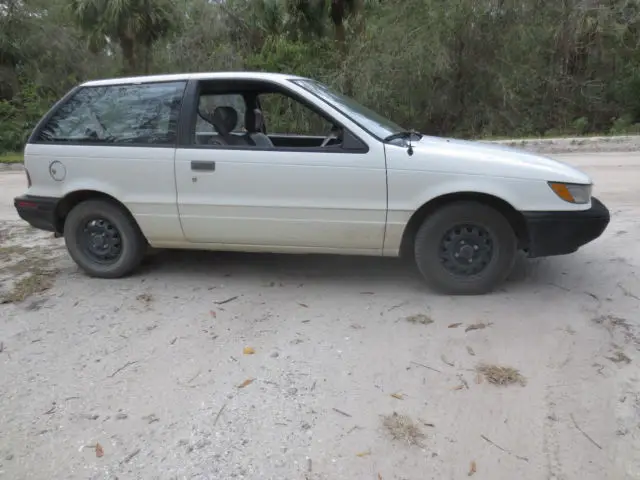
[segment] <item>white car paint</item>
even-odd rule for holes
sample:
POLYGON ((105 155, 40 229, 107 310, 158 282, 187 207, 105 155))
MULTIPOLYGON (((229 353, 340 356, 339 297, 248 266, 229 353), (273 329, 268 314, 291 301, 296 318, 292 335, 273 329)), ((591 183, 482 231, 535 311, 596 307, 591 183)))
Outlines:
POLYGON ((62 198, 72 193, 85 190, 92 190, 106 194, 118 200, 127 207, 134 217, 145 235, 152 243, 161 242, 184 242, 184 237, 180 223, 176 201, 176 190, 174 168, 175 148, 108 147, 92 146, 28 144, 25 150, 25 166, 32 180, 32 185, 26 194, 48 197, 62 198), (52 161, 61 161, 66 167, 67 174, 64 181, 54 181, 49 174, 48 167, 52 161))
POLYGON ((573 167, 553 159, 508 147, 470 141, 423 136, 416 148, 426 160, 436 155, 441 162, 449 162, 429 166, 429 170, 457 171, 464 174, 490 176, 501 178, 531 179, 586 184, 592 183, 589 176, 573 167))
POLYGON ((283 246, 295 248, 364 250, 372 254, 380 254, 383 244, 387 209, 385 159, 383 145, 374 145, 366 154, 331 152, 296 152, 207 149, 178 149, 176 159, 176 177, 180 217, 187 240, 199 243, 211 243, 253 246, 283 246), (216 160, 216 171, 198 173, 196 182, 189 163, 193 160, 216 160))
POLYGON ((424 136, 421 140, 413 145, 414 155, 408 156, 406 147, 386 145, 389 206, 385 255, 393 256, 398 254, 406 224, 416 210, 430 201, 444 195, 465 192, 488 194, 504 200, 518 211, 565 211, 590 209, 590 203, 581 205, 565 202, 552 192, 547 181, 557 181, 571 183, 590 184, 591 180, 586 174, 562 162, 504 147, 487 145, 476 142, 442 139, 424 136))
POLYGON ((33 183, 27 194, 36 196, 63 197, 78 190, 95 190, 115 197, 129 209, 152 246, 167 247, 256 251, 336 253, 393 256, 398 254, 404 230, 412 214, 423 205, 440 196, 458 192, 478 192, 498 197, 520 211, 564 211, 589 209, 591 204, 575 205, 561 200, 548 186, 547 181, 591 184, 590 178, 582 172, 558 161, 504 147, 425 136, 412 145, 414 155, 409 155, 406 146, 384 144, 342 113, 336 105, 329 105, 289 80, 297 77, 275 74, 243 72, 157 76, 87 82, 85 86, 121 85, 165 81, 243 78, 263 80, 286 86, 335 118, 369 146, 367 153, 269 151, 256 149, 200 148, 158 148, 115 146, 84 146, 28 144, 25 153, 25 164, 33 183), (53 160, 65 164, 67 175, 63 181, 54 180, 47 169, 53 160), (195 173, 189 166, 193 160, 216 161, 216 171, 195 173))

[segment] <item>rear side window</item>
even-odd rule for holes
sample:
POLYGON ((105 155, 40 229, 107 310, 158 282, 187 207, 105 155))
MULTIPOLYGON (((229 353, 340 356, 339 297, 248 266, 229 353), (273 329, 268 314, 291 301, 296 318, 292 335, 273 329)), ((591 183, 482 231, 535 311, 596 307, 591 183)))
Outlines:
POLYGON ((140 144, 172 146, 176 141, 179 111, 186 82, 134 85, 120 85, 82 88, 58 109, 40 131, 37 137, 37 143, 109 144, 140 144))

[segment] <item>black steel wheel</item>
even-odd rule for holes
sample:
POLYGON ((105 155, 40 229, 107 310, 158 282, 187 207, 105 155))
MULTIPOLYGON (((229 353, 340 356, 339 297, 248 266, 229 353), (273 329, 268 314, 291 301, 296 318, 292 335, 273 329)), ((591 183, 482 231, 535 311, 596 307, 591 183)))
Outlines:
POLYGON ((84 225, 80 225, 83 231, 79 233, 81 244, 85 254, 95 262, 107 265, 116 263, 122 254, 123 251, 121 234, 115 225, 107 219, 99 217, 87 221, 84 225))
POLYGON ((65 219, 64 232, 65 242, 70 255, 77 265, 85 271, 90 276, 102 278, 118 278, 129 274, 138 267, 144 257, 146 249, 146 241, 135 221, 128 212, 118 205, 110 201, 97 199, 83 202, 74 207, 65 219))
POLYGON ((445 269, 455 275, 472 276, 481 273, 490 263, 493 256, 493 242, 491 234, 483 227, 479 225, 469 224, 464 224, 455 226, 445 233, 441 241, 440 258, 445 269))
POLYGON ((459 295, 482 294, 490 292, 506 279, 513 267, 517 250, 517 241, 515 233, 506 218, 499 212, 488 206, 474 202, 458 202, 443 207, 425 219, 415 238, 415 258, 418 268, 425 279, 432 287, 445 293, 459 295))

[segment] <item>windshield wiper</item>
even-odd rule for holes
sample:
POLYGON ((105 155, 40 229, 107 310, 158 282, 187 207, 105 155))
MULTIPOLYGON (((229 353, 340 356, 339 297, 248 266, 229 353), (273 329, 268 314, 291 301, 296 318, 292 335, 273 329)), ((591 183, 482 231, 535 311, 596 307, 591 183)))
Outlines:
POLYGON ((414 130, 407 130, 405 131, 401 131, 390 135, 385 138, 384 137, 384 142, 388 142, 396 139, 403 138, 407 138, 410 140, 413 135, 417 135, 419 139, 422 138, 422 134, 414 130))

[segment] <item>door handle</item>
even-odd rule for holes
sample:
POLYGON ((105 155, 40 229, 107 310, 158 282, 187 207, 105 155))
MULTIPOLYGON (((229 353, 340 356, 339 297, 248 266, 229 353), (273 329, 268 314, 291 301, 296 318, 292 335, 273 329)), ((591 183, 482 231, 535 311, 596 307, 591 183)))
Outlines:
POLYGON ((215 165, 216 167, 215 161, 191 161, 191 170, 196 171, 215 171, 215 165))

